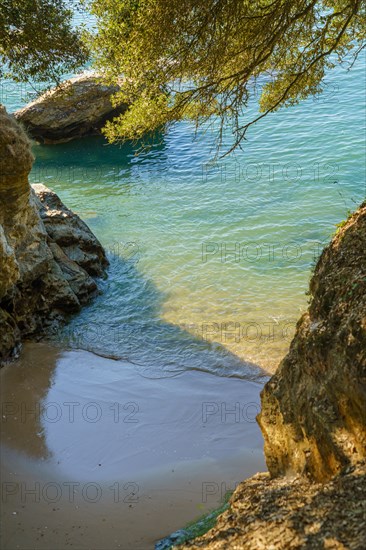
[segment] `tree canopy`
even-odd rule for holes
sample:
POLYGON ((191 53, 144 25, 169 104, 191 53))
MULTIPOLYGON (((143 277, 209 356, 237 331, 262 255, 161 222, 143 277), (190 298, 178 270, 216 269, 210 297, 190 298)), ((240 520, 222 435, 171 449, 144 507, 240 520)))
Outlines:
POLYGON ((7 74, 17 80, 58 81, 65 72, 74 72, 84 65, 90 52, 96 68, 102 72, 108 82, 121 85, 121 90, 114 98, 115 103, 127 103, 131 106, 126 113, 105 126, 104 132, 110 141, 140 138, 180 119, 192 119, 197 126, 211 120, 219 120, 219 139, 228 122, 233 126, 233 149, 245 138, 248 128, 259 119, 284 106, 292 105, 309 96, 323 91, 325 71, 345 61, 351 64, 366 45, 366 0, 0 0, 0 76, 7 74), (81 6, 96 17, 96 28, 87 35, 73 25, 73 12, 81 6), (258 99, 259 109, 257 116, 250 118, 246 109, 252 97, 258 99))
POLYGON ((72 18, 77 5, 77 1, 51 0, 0 0, 0 77, 5 75, 19 81, 57 81, 66 72, 72 72, 78 70, 85 62, 88 56, 86 47, 82 40, 80 30, 72 26, 72 18))
POLYGON ((346 60, 354 60, 365 46, 366 27, 364 0, 91 0, 91 9, 97 19, 98 34, 91 41, 96 66, 115 84, 123 76, 121 91, 115 97, 116 104, 121 101, 132 104, 128 112, 113 122, 107 124, 105 132, 109 140, 136 139, 176 120, 190 118, 198 125, 216 115, 221 122, 221 130, 228 122, 233 123, 234 147, 243 140, 250 125, 267 114, 285 106, 293 105, 310 95, 321 93, 325 71, 346 60), (245 116, 245 108, 253 95, 257 95, 259 86, 259 115, 249 121, 245 116))

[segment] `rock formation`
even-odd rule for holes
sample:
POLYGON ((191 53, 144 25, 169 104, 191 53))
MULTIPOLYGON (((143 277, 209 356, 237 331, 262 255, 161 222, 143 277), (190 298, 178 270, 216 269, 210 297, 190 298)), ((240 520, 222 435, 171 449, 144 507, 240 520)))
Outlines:
POLYGON ((18 351, 22 337, 38 337, 65 320, 70 313, 76 312, 93 296, 98 292, 97 285, 93 277, 102 276, 108 263, 101 245, 86 225, 78 217, 65 207, 57 196, 42 185, 36 185, 32 189, 27 181, 33 160, 27 136, 14 119, 7 114, 4 108, 0 106, 0 364, 18 351))
POLYGON ((366 203, 364 203, 337 232, 331 243, 322 253, 310 283, 312 299, 309 309, 298 322, 297 329, 288 354, 282 362, 275 374, 266 385, 261 395, 262 407, 258 420, 264 436, 266 461, 270 473, 274 476, 291 473, 305 474, 318 481, 327 480, 348 466, 366 458, 366 203))
POLYGON ((127 110, 127 105, 123 104, 115 108, 111 102, 111 96, 118 91, 118 86, 108 86, 101 83, 99 75, 85 73, 63 83, 59 86, 47 92, 15 113, 16 119, 24 125, 28 134, 38 142, 52 144, 68 141, 88 135, 95 135, 99 134, 106 121, 112 119, 127 110))
POLYGON ((286 477, 270 478, 268 473, 258 474, 242 482, 233 493, 228 510, 219 516, 216 526, 202 536, 184 544, 169 548, 183 550, 258 550, 364 550, 366 546, 366 532, 364 523, 366 512, 366 463, 364 462, 337 476, 325 484, 312 482, 300 476, 290 480, 286 477))

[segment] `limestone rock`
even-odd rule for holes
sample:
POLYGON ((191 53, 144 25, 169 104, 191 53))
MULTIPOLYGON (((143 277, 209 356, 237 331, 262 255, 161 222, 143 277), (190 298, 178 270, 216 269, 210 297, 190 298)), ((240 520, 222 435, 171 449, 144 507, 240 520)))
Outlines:
POLYGON ((24 176, 27 176, 31 169, 34 160, 32 155, 28 138, 24 131, 19 126, 7 113, 4 107, 0 104, 0 181, 4 183, 6 178, 18 179, 20 186, 24 187, 23 191, 28 190, 26 185, 24 176))
POLYGON ((26 337, 39 338, 65 321, 71 313, 79 311, 82 306, 99 292, 94 277, 103 276, 108 263, 102 246, 84 222, 64 205, 56 194, 42 185, 36 185, 32 189, 27 180, 32 161, 29 142, 20 126, 0 108, 0 151, 4 154, 0 161, 5 166, 0 178, 0 365, 19 350, 21 339, 26 337))
POLYGON ((313 297, 309 309, 300 320, 288 354, 261 393, 262 409, 258 419, 265 441, 265 452, 268 469, 273 476, 294 472, 307 475, 316 480, 324 481, 366 457, 366 203, 362 204, 336 235, 320 257, 310 284, 310 291, 313 297))
POLYGON ((100 76, 93 73, 84 73, 65 82, 59 86, 48 91, 15 113, 16 119, 23 124, 30 136, 39 142, 50 144, 65 142, 88 135, 95 135, 99 134, 106 121, 112 119, 127 110, 127 105, 123 104, 115 108, 111 102, 111 96, 118 91, 118 86, 108 86, 101 83, 100 76))
POLYGON ((104 251, 99 241, 92 233, 87 225, 74 213, 65 206, 56 194, 42 184, 33 184, 32 187, 36 193, 41 203, 40 212, 41 218, 48 234, 55 243, 61 247, 66 257, 75 262, 90 274, 99 277, 103 276, 106 265, 106 260, 104 251))
POLYGON ((289 479, 285 477, 271 479, 268 473, 257 474, 241 483, 234 492, 230 500, 228 509, 219 517, 215 526, 205 534, 182 545, 172 546, 172 550, 306 550, 364 550, 366 546, 366 531, 364 527, 364 520, 366 512, 366 463, 359 463, 356 468, 351 468, 324 484, 312 482, 301 476, 289 479))

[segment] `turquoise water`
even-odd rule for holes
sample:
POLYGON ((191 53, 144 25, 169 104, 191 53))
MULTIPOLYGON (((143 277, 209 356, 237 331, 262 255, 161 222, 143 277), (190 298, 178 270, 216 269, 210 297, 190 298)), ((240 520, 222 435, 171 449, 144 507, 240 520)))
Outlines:
MULTIPOLYGON (((363 56, 349 72, 341 66, 327 76, 325 94, 269 116, 253 128, 243 148, 213 164, 214 138, 210 131, 195 139, 194 129, 187 123, 179 123, 162 137, 161 143, 137 155, 137 146, 109 146, 100 138, 91 138, 56 146, 34 146, 36 161, 31 176, 32 182, 42 182, 58 193, 64 202, 87 222, 109 252, 111 264, 108 279, 101 283, 103 293, 56 336, 66 345, 125 357, 135 362, 140 372, 149 376, 169 376, 188 369, 200 369, 226 376, 256 376, 255 364, 272 371, 287 350, 296 321, 307 306, 306 292, 311 269, 324 244, 328 242, 337 224, 365 198, 364 122, 365 70, 363 56)), ((4 82, 0 99, 11 112, 20 107, 26 91, 24 86, 4 82)))

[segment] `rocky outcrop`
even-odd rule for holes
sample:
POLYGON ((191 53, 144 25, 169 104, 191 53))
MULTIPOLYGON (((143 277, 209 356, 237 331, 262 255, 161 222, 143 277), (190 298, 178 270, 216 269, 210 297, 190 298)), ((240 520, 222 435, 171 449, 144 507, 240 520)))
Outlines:
POLYGON ((356 467, 350 469, 324 484, 311 482, 302 476, 290 480, 285 477, 271 479, 267 472, 258 474, 240 484, 231 497, 229 508, 219 518, 215 527, 204 535, 183 545, 173 547, 182 550, 197 550, 203 548, 207 550, 296 550, 300 549, 315 550, 364 550, 366 546, 366 533, 364 523, 366 512, 366 463, 359 463, 356 467))
POLYGON ((124 112, 127 108, 126 103, 113 108, 110 97, 118 91, 118 86, 109 86, 102 83, 99 75, 85 73, 63 83, 59 86, 47 92, 15 113, 16 119, 24 125, 28 134, 38 142, 50 144, 65 142, 88 135, 99 135, 106 121, 110 120, 124 112))
POLYGON ((50 239, 51 244, 56 243, 69 260, 75 262, 90 275, 96 277, 102 277, 105 272, 106 260, 104 251, 100 243, 90 230, 88 226, 74 213, 65 206, 57 195, 42 184, 33 184, 32 187, 40 201, 39 210, 41 218, 50 239))
POLYGON ((273 476, 294 473, 305 474, 316 480, 324 481, 366 457, 366 202, 347 221, 321 255, 310 284, 312 299, 309 309, 300 319, 288 354, 261 393, 262 407, 258 420, 265 440, 265 452, 268 469, 273 476))
POLYGON ((101 245, 86 225, 78 217, 65 207, 55 194, 42 185, 36 185, 32 189, 27 181, 33 160, 27 137, 18 124, 0 106, 0 364, 17 352, 22 338, 39 337, 66 320, 69 314, 76 312, 99 291, 93 277, 102 276, 108 263, 101 245))

